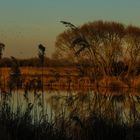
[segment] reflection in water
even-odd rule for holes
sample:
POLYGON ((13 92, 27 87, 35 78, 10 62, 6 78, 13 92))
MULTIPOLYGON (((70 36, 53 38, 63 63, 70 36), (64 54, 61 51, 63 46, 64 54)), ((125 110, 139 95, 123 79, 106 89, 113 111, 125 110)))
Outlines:
POLYGON ((86 92, 80 91, 76 91, 72 92, 65 92, 60 94, 59 92, 54 94, 48 98, 47 102, 50 106, 54 113, 55 114, 60 114, 62 110, 63 111, 67 112, 66 113, 65 115, 71 117, 69 118, 73 118, 77 117, 81 120, 82 120, 91 116, 91 114, 95 114, 103 118, 110 120, 115 123, 122 123, 131 124, 139 120, 140 118, 139 110, 140 110, 139 100, 140 100, 139 96, 135 95, 131 93, 116 93, 110 92, 106 93, 106 94, 94 91, 84 91, 86 92))
MULTIPOLYGON (((95 115, 103 118, 107 120, 110 120, 115 123, 120 123, 120 124, 124 123, 130 125, 140 120, 140 104, 139 106, 140 100, 139 93, 129 92, 126 93, 122 91, 114 92, 107 91, 103 92, 90 90, 82 91, 61 91, 57 90, 59 91, 47 91, 44 95, 44 107, 46 118, 47 116, 50 121, 56 120, 61 117, 66 120, 75 120, 80 122, 85 120, 91 117, 91 115, 95 115)), ((42 104, 41 93, 39 92, 33 92, 25 93, 22 91, 18 91, 14 92, 10 93, 12 94, 1 93, 1 103, 5 97, 7 100, 13 110, 13 111, 17 111, 18 107, 24 111, 25 108, 30 105, 33 105, 32 115, 35 122, 40 119, 40 114, 42 110, 42 104)))

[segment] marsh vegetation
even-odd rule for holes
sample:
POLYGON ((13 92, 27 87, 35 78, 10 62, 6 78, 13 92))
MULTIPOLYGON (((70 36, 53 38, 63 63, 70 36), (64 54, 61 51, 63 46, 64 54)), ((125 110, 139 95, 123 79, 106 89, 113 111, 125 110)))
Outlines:
POLYGON ((60 21, 69 28, 67 29, 56 38, 56 49, 51 58, 47 58, 45 54, 46 48, 42 44, 38 45, 38 54, 35 58, 27 59, 18 59, 12 56, 11 58, 2 58, 2 53, 5 46, 2 42, 0 45, 0 126, 0 138, 3 140, 23 140, 28 139, 43 140, 47 139, 52 140, 102 140, 107 139, 134 140, 140 138, 140 67, 140 27, 131 26, 127 26, 120 23, 99 21, 95 22, 90 22, 78 27, 68 22, 60 21))

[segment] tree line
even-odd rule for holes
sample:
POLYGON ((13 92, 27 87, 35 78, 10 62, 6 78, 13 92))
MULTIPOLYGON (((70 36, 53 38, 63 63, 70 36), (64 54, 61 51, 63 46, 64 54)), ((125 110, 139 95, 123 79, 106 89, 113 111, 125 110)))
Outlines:
MULTIPOLYGON (((45 57, 44 60, 44 66, 47 67, 51 67, 66 66, 74 66, 77 64, 75 64, 70 61, 66 59, 61 59, 60 57, 60 59, 45 57)), ((22 59, 18 59, 17 57, 17 60, 19 64, 20 67, 41 67, 41 64, 39 59, 37 58, 39 57, 32 57, 34 58, 22 59)), ((0 59, 0 67, 12 67, 13 63, 12 64, 12 59, 8 57, 3 57, 5 58, 0 59)))

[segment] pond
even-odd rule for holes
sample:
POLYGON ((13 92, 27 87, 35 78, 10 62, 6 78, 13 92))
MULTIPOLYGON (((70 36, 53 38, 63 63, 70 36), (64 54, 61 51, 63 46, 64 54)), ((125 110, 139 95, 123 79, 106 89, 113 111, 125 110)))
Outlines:
POLYGON ((70 119, 74 119, 76 118, 83 121, 84 120, 88 119, 92 115, 96 115, 101 117, 107 120, 110 120, 115 123, 124 124, 124 123, 130 125, 140 120, 140 93, 137 91, 125 91, 121 90, 115 91, 108 91, 107 89, 103 89, 97 90, 85 89, 87 90, 66 90, 62 91, 58 90, 45 90, 42 95, 42 91, 32 92, 34 91, 26 92, 25 92, 21 90, 14 91, 10 94, 1 92, 1 94, 0 98, 1 104, 5 103, 9 105, 12 111, 15 112, 20 111, 21 113, 25 113, 28 107, 29 109, 30 107, 32 117, 33 119, 33 123, 41 120, 42 115, 50 121, 53 121, 61 117, 68 120, 70 119))

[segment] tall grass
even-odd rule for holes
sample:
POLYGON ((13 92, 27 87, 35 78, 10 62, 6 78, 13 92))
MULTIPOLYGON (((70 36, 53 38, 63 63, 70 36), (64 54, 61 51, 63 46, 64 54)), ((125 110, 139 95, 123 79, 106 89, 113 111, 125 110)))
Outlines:
POLYGON ((41 111, 40 109, 40 114, 36 109, 40 106, 41 109, 42 109, 43 106, 38 102, 40 101, 39 97, 35 97, 33 103, 29 102, 29 100, 27 96, 26 99, 26 104, 24 104, 24 108, 22 105, 17 104, 17 106, 14 110, 14 108, 11 103, 12 103, 11 96, 10 94, 2 93, 1 96, 0 116, 0 135, 2 140, 21 140, 34 139, 38 140, 53 139, 59 140, 60 139, 64 140, 64 136, 62 132, 58 130, 55 126, 55 123, 50 121, 49 120, 42 110, 41 111), (39 117, 37 118, 35 117, 39 115, 39 117))
POLYGON ((22 140, 26 139, 43 140, 47 139, 51 140, 55 140, 59 139, 64 140, 95 140, 114 139, 127 140, 135 137, 139 137, 135 132, 139 132, 140 120, 140 116, 136 102, 139 98, 134 97, 130 94, 127 95, 113 96, 113 92, 106 96, 103 94, 95 92, 87 91, 86 92, 82 91, 78 93, 73 94, 68 92, 66 96, 60 93, 56 95, 50 97, 47 101, 52 106, 51 111, 48 115, 47 110, 44 114, 45 108, 43 109, 41 93, 37 92, 33 92, 33 98, 27 93, 22 95, 25 101, 23 105, 15 104, 17 105, 16 109, 14 106, 12 97, 14 93, 1 93, 0 104, 0 135, 2 140, 22 140), (127 103, 128 108, 126 112, 123 109, 127 103), (123 119, 127 117, 127 121, 123 119), (123 118, 124 114, 126 116, 123 118))

